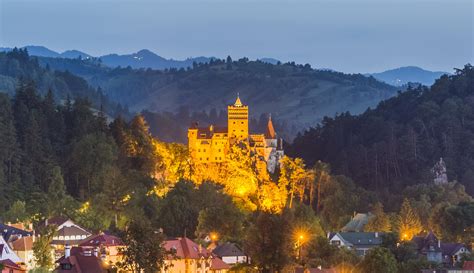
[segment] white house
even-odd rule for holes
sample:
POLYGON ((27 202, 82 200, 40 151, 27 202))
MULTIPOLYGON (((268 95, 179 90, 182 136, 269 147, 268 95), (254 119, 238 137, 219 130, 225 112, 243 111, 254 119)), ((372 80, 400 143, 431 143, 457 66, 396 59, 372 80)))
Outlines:
POLYGON ((356 251, 357 255, 361 256, 365 256, 366 253, 372 248, 381 245, 382 243, 381 233, 377 232, 339 232, 337 233, 328 233, 328 239, 332 245, 336 245, 340 247, 345 247, 349 249, 352 249, 356 251))
POLYGON ((213 249, 213 253, 220 258, 226 263, 228 264, 247 263, 248 261, 248 256, 236 245, 232 243, 224 243, 219 245, 213 249))
POLYGON ((0 236, 0 260, 9 260, 15 263, 21 263, 23 262, 18 256, 11 248, 6 242, 3 237, 4 236, 0 236))

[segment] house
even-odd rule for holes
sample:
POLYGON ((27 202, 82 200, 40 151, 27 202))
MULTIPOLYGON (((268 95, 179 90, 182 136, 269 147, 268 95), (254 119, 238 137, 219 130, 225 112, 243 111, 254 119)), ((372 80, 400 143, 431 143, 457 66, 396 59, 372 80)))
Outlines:
POLYGON ((370 213, 358 213, 354 215, 351 219, 341 230, 343 232, 363 232, 365 227, 370 219, 374 217, 373 213, 368 212, 370 213))
POLYGON ((102 233, 97 235, 93 235, 81 242, 79 245, 82 249, 87 250, 93 251, 93 250, 97 249, 101 259, 111 265, 115 265, 118 262, 122 260, 122 256, 120 253, 121 248, 125 248, 125 245, 120 238, 109 234, 102 233))
POLYGON ((44 227, 44 226, 55 225, 57 228, 57 235, 53 239, 52 245, 56 245, 65 246, 66 244, 72 246, 76 246, 81 242, 88 237, 92 235, 90 232, 76 224, 71 220, 67 218, 61 217, 52 217, 54 218, 47 219, 40 225, 44 227))
POLYGON ((165 261, 165 268, 160 272, 165 273, 177 273, 181 272, 186 273, 202 273, 206 272, 215 273, 226 273, 230 268, 230 266, 208 250, 199 245, 188 238, 184 237, 180 238, 167 239, 164 244, 165 249, 174 253, 174 255, 165 261))
POLYGON ((22 237, 28 236, 32 236, 33 234, 32 232, 21 229, 17 226, 2 224, 0 224, 0 231, 2 236, 6 242, 10 242, 22 237))
POLYGON ((450 269, 425 269, 421 270, 421 273, 474 273, 474 270, 458 269, 448 268, 450 269))
POLYGON ((33 246, 33 244, 35 240, 35 236, 29 236, 25 237, 22 237, 12 242, 11 245, 13 250, 23 262, 28 270, 34 269, 36 266, 34 255, 33 246))
POLYGON ((418 253, 421 255, 426 256, 427 260, 432 262, 441 263, 450 266, 454 265, 461 260, 461 256, 464 254, 469 254, 470 252, 468 248, 464 244, 460 243, 445 243, 438 239, 434 233, 430 231, 426 236, 417 236, 412 239, 412 242, 416 245, 418 253))
POLYGON ((22 263, 23 262, 7 243, 1 235, 0 237, 0 260, 9 260, 16 264, 22 263))
POLYGON ((0 265, 2 265, 2 267, 0 270, 1 273, 26 273, 26 269, 23 268, 12 261, 8 259, 4 260, 0 260, 0 265))
POLYGON ((91 252, 80 247, 74 247, 66 246, 64 255, 57 262, 58 266, 56 267, 55 272, 60 273, 104 273, 109 272, 109 265, 100 259, 97 252, 91 252))
POLYGON ((236 244, 227 242, 216 246, 212 251, 215 255, 221 259, 226 263, 231 265, 241 263, 246 263, 248 262, 248 258, 247 256, 236 244))
POLYGON ((329 233, 328 237, 330 244, 355 250, 358 256, 365 256, 368 250, 375 247, 380 246, 382 243, 381 233, 377 232, 338 232, 336 233, 329 233))
POLYGON ((416 246, 419 254, 426 257, 428 261, 438 263, 442 263, 443 259, 440 240, 430 231, 426 236, 417 236, 413 237, 412 241, 416 246))

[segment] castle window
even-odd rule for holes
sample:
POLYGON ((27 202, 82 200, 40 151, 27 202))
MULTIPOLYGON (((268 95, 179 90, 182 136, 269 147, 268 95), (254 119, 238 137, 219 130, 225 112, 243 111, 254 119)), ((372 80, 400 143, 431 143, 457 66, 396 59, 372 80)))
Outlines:
POLYGON ((237 123, 235 122, 234 120, 233 124, 237 123))
POLYGON ((221 149, 218 149, 218 152, 221 152, 221 149))
POLYGON ((209 160, 209 158, 206 158, 206 160, 209 160))
POLYGON ((203 152, 206 152, 206 149, 203 149, 203 152))
POLYGON ((202 157, 200 157, 199 160, 202 161, 202 157))
POLYGON ((199 152, 202 150, 198 149, 198 153, 199 152))
POLYGON ((217 160, 217 157, 215 157, 215 160, 217 160))
POLYGON ((242 124, 244 124, 243 120, 241 123, 242 124))

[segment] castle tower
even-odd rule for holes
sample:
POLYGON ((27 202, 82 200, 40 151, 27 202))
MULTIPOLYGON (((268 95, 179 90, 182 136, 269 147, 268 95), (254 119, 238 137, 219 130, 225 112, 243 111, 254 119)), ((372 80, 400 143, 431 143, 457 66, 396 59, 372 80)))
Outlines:
POLYGON ((234 143, 238 141, 247 140, 249 136, 248 117, 248 106, 243 104, 240 99, 239 94, 234 104, 228 106, 228 135, 230 143, 234 143))
POLYGON ((191 127, 188 130, 188 146, 190 154, 192 158, 196 158, 196 154, 198 142, 197 143, 198 131, 198 123, 196 122, 197 123, 193 123, 191 127))

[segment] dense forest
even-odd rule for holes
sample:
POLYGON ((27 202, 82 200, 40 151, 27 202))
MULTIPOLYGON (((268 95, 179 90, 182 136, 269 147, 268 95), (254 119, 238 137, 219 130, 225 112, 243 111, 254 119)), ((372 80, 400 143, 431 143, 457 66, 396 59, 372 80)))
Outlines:
MULTIPOLYGON (((98 59, 82 60, 78 59, 39 58, 39 64, 61 71, 69 71, 84 78, 94 87, 100 87, 109 98, 137 112, 144 110, 157 113, 167 112, 176 114, 184 108, 190 113, 205 111, 209 114, 214 109, 218 112, 225 109, 226 105, 234 101, 238 92, 244 103, 250 105, 250 115, 257 120, 263 114, 270 114, 281 123, 279 133, 290 141, 296 132, 320 122, 324 116, 347 111, 359 113, 387 98, 396 95, 397 88, 360 74, 345 74, 332 71, 312 69, 309 65, 298 65, 294 63, 272 64, 259 61, 250 61, 246 58, 233 60, 229 57, 225 60, 214 59, 207 63, 195 63, 189 68, 159 70, 126 68, 120 67, 112 68, 104 66, 98 59)), ((183 123, 182 132, 189 124, 183 123)))
MULTIPOLYGON (((278 173, 273 178, 256 167, 256 156, 244 145, 235 146, 229 153, 227 163, 204 166, 194 164, 189 158, 186 147, 182 144, 166 143, 152 137, 145 119, 140 114, 127 122, 119 117, 109 124, 102 112, 93 112, 87 99, 78 99, 55 105, 53 92, 40 96, 33 84, 21 83, 13 97, 0 93, 0 219, 5 222, 39 223, 43 219, 60 215, 68 217, 93 232, 108 230, 123 235, 126 241, 153 235, 160 228, 166 236, 187 236, 201 242, 210 232, 217 232, 221 241, 238 242, 252 258, 255 266, 273 271, 302 262, 308 266, 337 266, 342 263, 363 268, 370 258, 361 259, 352 251, 330 246, 325 238, 326 232, 338 230, 349 220, 355 211, 372 211, 376 218, 367 225, 367 231, 389 232, 396 243, 398 234, 409 234, 410 238, 423 230, 432 230, 445 241, 469 242, 473 232, 474 210, 472 199, 458 183, 451 183, 441 186, 422 184, 408 187, 398 194, 392 194, 390 199, 385 199, 376 193, 356 185, 350 178, 332 173, 329 165, 320 162, 309 168, 301 159, 285 157, 278 173), (304 251, 304 259, 300 262, 293 249, 294 234, 301 231, 308 236, 304 251), (278 253, 270 256, 264 253, 278 253)), ((411 255, 398 256, 395 243, 376 250, 389 257, 393 272, 415 272, 419 269, 436 266, 416 257, 411 243, 403 243, 411 255)), ((136 251, 143 254, 160 244, 145 244, 136 251)))
POLYGON ((89 99, 95 109, 103 108, 111 116, 121 115, 128 116, 128 110, 110 100, 106 94, 99 88, 94 88, 86 81, 82 78, 73 74, 66 70, 62 71, 54 70, 48 66, 42 67, 36 57, 31 57, 28 53, 26 49, 20 49, 14 48, 13 50, 5 53, 0 51, 0 92, 5 92, 13 96, 20 81, 30 81, 35 83, 39 94, 44 95, 51 90, 57 102, 65 101, 68 98, 84 97, 89 99))
POLYGON ((467 64, 464 69, 460 69, 452 76, 442 76, 431 88, 420 87, 406 91, 393 98, 383 101, 374 109, 370 109, 360 115, 352 115, 348 113, 342 113, 333 118, 326 117, 321 124, 299 135, 288 150, 290 154, 301 157, 311 166, 320 160, 330 164, 333 172, 350 177, 359 185, 365 188, 380 191, 400 190, 407 186, 422 183, 433 183, 433 175, 431 170, 436 162, 441 158, 446 162, 449 181, 457 181, 464 185, 470 193, 474 193, 474 118, 474 68, 467 64))

